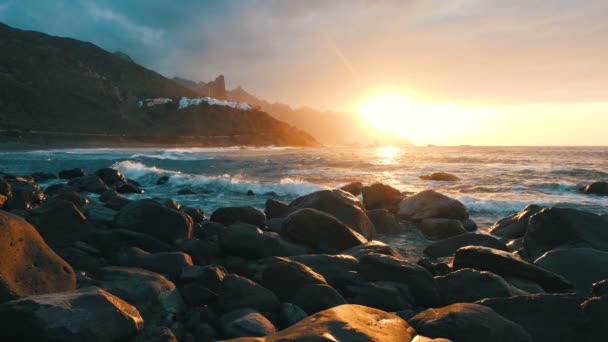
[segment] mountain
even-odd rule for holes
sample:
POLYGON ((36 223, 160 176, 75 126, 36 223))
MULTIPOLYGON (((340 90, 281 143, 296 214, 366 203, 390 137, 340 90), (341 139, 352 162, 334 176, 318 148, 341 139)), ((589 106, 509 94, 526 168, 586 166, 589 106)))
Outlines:
MULTIPOLYGON (((258 108, 243 108, 227 101, 199 101, 194 105, 180 108, 181 97, 196 98, 201 93, 137 64, 127 55, 121 52, 111 53, 90 43, 68 38, 56 37, 37 32, 19 30, 0 23, 0 125, 0 138, 42 144, 59 142, 74 143, 97 141, 107 145, 119 140, 124 144, 136 143, 189 145, 266 144, 309 146, 319 144, 312 136, 272 117, 258 108)), ((223 77, 215 81, 223 84, 223 77)))
POLYGON ((284 121, 310 133, 322 143, 330 145, 356 145, 365 146, 369 145, 380 146, 384 145, 401 146, 409 146, 413 144, 409 140, 382 132, 375 131, 359 119, 355 113, 327 111, 321 111, 308 107, 293 108, 288 105, 280 103, 272 103, 258 98, 239 86, 231 91, 220 87, 225 85, 224 78, 221 74, 216 80, 208 83, 201 82, 197 83, 183 78, 175 78, 180 80, 180 84, 196 92, 200 95, 205 95, 209 90, 208 85, 212 83, 215 92, 226 94, 225 98, 229 100, 248 103, 270 114, 279 120, 284 121), (217 82, 221 77, 221 84, 217 82))

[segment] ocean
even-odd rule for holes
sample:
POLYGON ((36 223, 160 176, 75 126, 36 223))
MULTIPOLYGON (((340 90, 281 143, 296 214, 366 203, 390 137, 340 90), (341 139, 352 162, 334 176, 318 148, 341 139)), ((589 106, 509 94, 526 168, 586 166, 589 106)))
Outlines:
MULTIPOLYGON (((345 147, 299 148, 276 147, 254 148, 249 147, 174 149, 80 149, 9 152, 0 152, 0 171, 18 175, 27 175, 37 171, 58 172, 64 169, 80 167, 91 173, 100 168, 110 166, 119 170, 127 177, 140 182, 146 191, 144 195, 126 195, 132 198, 149 197, 172 198, 184 205, 200 207, 209 214, 218 207, 250 205, 263 209, 265 201, 271 197, 287 201, 321 189, 336 188, 352 181, 361 181, 365 183, 382 182, 404 191, 415 192, 426 189, 434 189, 459 200, 467 206, 473 219, 482 232, 499 219, 522 209, 529 204, 575 208, 608 215, 608 198, 578 193, 578 188, 592 181, 608 180, 608 147, 464 147, 393 147, 365 148, 345 147), (463 180, 455 182, 424 181, 418 177, 433 172, 446 172, 454 174, 463 180), (195 195, 177 195, 177 191, 183 188, 193 189, 195 195), (165 175, 170 177, 168 184, 156 185, 158 178, 165 175), (249 190, 254 192, 254 196, 246 195, 249 190)), ((418 247, 427 243, 421 236, 412 233, 382 238, 402 251, 417 253, 418 247)), ((43 187, 61 180, 42 183, 43 187)))

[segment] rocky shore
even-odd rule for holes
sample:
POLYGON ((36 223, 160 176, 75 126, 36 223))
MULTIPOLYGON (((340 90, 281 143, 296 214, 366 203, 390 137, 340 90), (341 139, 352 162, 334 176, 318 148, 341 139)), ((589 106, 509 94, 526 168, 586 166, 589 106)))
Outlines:
MULTIPOLYGON (((207 214, 199 208, 183 207, 173 199, 154 198, 128 199, 123 194, 144 194, 146 190, 114 169, 104 168, 90 174, 82 169, 69 169, 56 174, 9 175, 0 172, 0 340, 5 341, 268 341, 470 341, 607 341, 608 293, 608 217, 578 210, 530 205, 520 212, 499 220, 489 230, 490 234, 480 233, 463 203, 432 190, 407 195, 385 184, 352 183, 340 189, 318 191, 286 203, 273 199, 267 200, 265 212, 252 207, 226 207, 207 214), (403 255, 378 239, 379 234, 398 234, 411 229, 419 230, 430 242, 421 259, 403 255), (38 183, 57 179, 44 189, 38 183)), ((600 195, 606 187, 600 183, 580 190, 600 195)), ((167 178, 158 180, 158 187, 172 180, 167 178)))

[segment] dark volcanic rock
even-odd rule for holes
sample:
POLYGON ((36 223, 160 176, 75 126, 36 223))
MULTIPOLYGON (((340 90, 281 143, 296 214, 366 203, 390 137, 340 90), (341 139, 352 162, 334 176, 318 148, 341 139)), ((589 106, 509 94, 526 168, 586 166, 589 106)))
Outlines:
POLYGON ((363 305, 390 312, 400 311, 406 309, 411 309, 413 300, 407 286, 399 283, 387 281, 380 281, 376 282, 368 282, 363 284, 348 286, 348 292, 352 293, 352 298, 348 298, 350 303, 363 305))
POLYGON ((210 219, 212 221, 218 222, 223 224, 228 225, 239 222, 246 223, 254 225, 258 227, 263 227, 266 222, 266 217, 264 213, 253 207, 249 206, 244 206, 242 207, 228 207, 220 208, 213 212, 210 219))
POLYGON ((374 225, 377 233, 382 234, 397 234, 401 233, 402 229, 396 216, 385 209, 377 209, 373 210, 368 210, 367 213, 368 216, 374 225))
POLYGON ((264 232, 255 226, 250 224, 241 223, 237 223, 231 225, 219 234, 220 247, 225 255, 233 255, 256 259, 266 256, 275 256, 279 248, 280 243, 279 239, 264 232))
POLYGON ((27 296, 73 290, 76 284, 76 278, 73 270, 68 264, 51 250, 34 227, 21 218, 0 210, 0 302, 27 296))
POLYGON ((145 191, 138 186, 134 184, 130 183, 126 183, 116 187, 116 191, 119 193, 124 193, 143 194, 144 192, 145 191))
POLYGON ((39 232, 48 244, 53 247, 68 245, 75 241, 81 240, 85 240, 93 230, 93 226, 89 223, 84 215, 73 203, 59 199, 52 199, 41 206, 31 211, 27 219, 39 232))
POLYGON ((440 240, 452 237, 459 235, 466 234, 467 231, 459 220, 450 219, 434 218, 429 218, 421 221, 419 225, 421 231, 426 238, 430 240, 440 240))
MULTIPOLYGON (((205 266, 188 266, 183 268, 179 279, 180 287, 180 293, 188 304, 193 307, 205 305, 218 298, 222 291, 222 283, 226 275, 226 271, 223 267, 211 265, 205 266)), ((239 299, 243 299, 239 296, 234 296, 239 299)), ((239 286, 237 289, 243 288, 239 286)))
POLYGON ((487 299, 479 302, 479 304, 489 307, 502 316, 520 325, 528 331, 535 341, 553 341, 557 342, 578 341, 589 341, 585 337, 585 332, 581 330, 581 325, 583 321, 582 311, 580 305, 584 298, 575 295, 567 294, 537 294, 539 295, 519 296, 508 298, 499 298, 487 299))
POLYGON ((275 334, 276 330, 274 326, 269 320, 259 313, 250 309, 239 309, 225 314, 221 317, 219 323, 224 336, 229 338, 250 337, 258 337, 275 334))
POLYGON ((178 190, 177 195, 192 195, 196 193, 192 190, 188 188, 186 188, 178 190))
POLYGON ((82 194, 72 189, 65 187, 58 189, 56 193, 52 198, 62 200, 68 201, 74 204, 77 208, 81 209, 82 207, 91 203, 90 199, 82 194))
POLYGON ((608 294, 608 278, 597 282, 593 284, 592 291, 592 295, 595 296, 607 296, 608 294))
POLYGON ((171 245, 156 238, 150 235, 126 229, 109 229, 107 230, 97 230, 92 233, 90 239, 86 242, 92 245, 101 251, 104 255, 115 256, 121 249, 132 247, 138 247, 152 253, 173 251, 171 245))
POLYGON ((250 308, 264 312, 273 311, 279 307, 279 300, 273 292, 246 278, 233 274, 228 274, 223 279, 219 304, 223 311, 229 311, 241 308, 250 308))
POLYGON ((74 187, 79 191, 83 191, 90 192, 98 194, 101 194, 107 190, 108 190, 108 186, 98 177, 94 175, 90 175, 71 179, 68 184, 74 187))
POLYGON ((462 247, 457 251, 454 258, 453 267, 456 270, 464 268, 470 268, 482 271, 488 271, 504 277, 516 277, 531 280, 538 283, 547 291, 560 291, 572 289, 572 285, 564 278, 556 274, 531 264, 516 256, 507 252, 485 247, 476 246, 462 247))
POLYGON ((550 251, 545 254, 534 262, 534 264, 562 276, 571 282, 576 290, 581 293, 588 294, 593 284, 603 279, 608 278, 608 252, 601 251, 589 248, 565 248, 550 251))
POLYGON ((132 202, 121 209, 115 219, 115 226, 124 229, 148 234, 169 243, 173 243, 177 240, 191 237, 193 223, 191 218, 187 215, 178 211, 170 209, 153 200, 146 199, 132 202))
POLYGON ((110 168, 101 168, 95 172, 95 175, 99 177, 107 186, 115 188, 127 183, 127 180, 121 172, 117 170, 110 168))
POLYGON ((183 208, 182 211, 186 214, 190 216, 193 220, 194 223, 199 223, 204 221, 208 219, 202 209, 198 208, 183 208))
POLYGON ((30 177, 34 179, 35 182, 42 182, 53 179, 57 179, 58 178, 57 175, 54 174, 49 172, 35 172, 31 174, 30 177))
POLYGON ((80 168, 77 168, 73 169, 63 170, 59 172, 59 178, 64 179, 71 179, 85 176, 87 175, 86 171, 80 168))
POLYGON ((289 257, 287 259, 301 263, 309 267, 317 273, 323 276, 330 285, 336 287, 352 280, 354 274, 358 269, 359 260, 349 255, 336 255, 314 254, 307 254, 305 255, 301 255, 289 257))
POLYGON ((288 212, 291 213, 303 208, 307 208, 316 209, 327 213, 333 216, 368 239, 373 239, 376 235, 375 228, 365 212, 363 205, 358 199, 349 193, 339 190, 322 190, 298 198, 289 204, 288 212))
POLYGON ((295 241, 303 243, 322 253, 338 253, 354 246, 360 245, 368 241, 363 236, 334 217, 322 211, 308 208, 303 208, 291 213, 283 222, 283 233, 295 241))
POLYGON ((490 233, 499 237, 513 239, 523 237, 527 230, 530 217, 544 209, 544 208, 537 205, 530 205, 519 212, 510 216, 503 218, 490 227, 490 233))
POLYGON ((526 254, 531 260, 536 259, 546 252, 559 246, 568 245, 575 245, 589 247, 604 251, 608 251, 608 220, 601 216, 588 212, 573 209, 561 208, 544 209, 530 218, 528 228, 524 237, 523 245, 526 254))
POLYGON ((296 304, 301 308, 309 315, 316 313, 320 311, 344 304, 347 304, 346 300, 342 296, 342 295, 331 286, 323 284, 309 284, 301 287, 290 301, 292 303, 296 304))
POLYGON ((137 267, 154 272, 167 275, 171 278, 175 278, 181 274, 184 267, 191 266, 193 265, 191 257, 187 254, 182 252, 163 252, 151 254, 137 247, 132 247, 122 251, 117 258, 117 264, 121 266, 132 267, 137 267))
POLYGON ((447 173, 443 172, 437 172, 431 174, 419 176, 419 178, 424 180, 443 181, 458 181, 462 179, 452 174, 447 173))
POLYGON ((419 266, 397 258, 385 255, 377 254, 371 254, 360 259, 359 266, 359 274, 369 281, 393 281, 407 285, 417 304, 421 306, 430 307, 437 307, 440 303, 440 298, 437 286, 431 274, 425 269, 419 266))
POLYGON ((359 260, 363 257, 372 254, 381 254, 390 256, 398 258, 402 258, 398 251, 397 251, 384 242, 376 240, 372 240, 364 244, 350 248, 342 253, 343 254, 352 256, 359 260))
POLYGON ((119 210, 128 204, 132 202, 132 201, 120 195, 117 191, 113 190, 107 190, 99 196, 99 200, 105 204, 105 206, 114 210, 119 210))
POLYGON ((459 248, 469 246, 482 246, 507 251, 506 245, 501 241, 489 235, 485 234, 468 233, 466 234, 459 235, 429 244, 424 250, 424 253, 429 256, 437 258, 452 256, 459 248))
POLYGON ((425 190, 409 197, 403 200, 400 204, 398 215, 403 218, 415 221, 419 221, 430 218, 440 218, 462 220, 467 219, 469 216, 467 209, 462 203, 454 199, 448 197, 433 190, 425 190))
POLYGON ((428 309, 419 313, 410 319, 409 322, 416 330, 419 334, 434 338, 444 337, 454 341, 483 342, 491 341, 502 342, 533 342, 532 337, 519 325, 501 316, 489 308, 478 304, 460 303, 436 309, 428 309))
POLYGON ((396 211, 398 205, 402 198, 401 191, 383 183, 374 183, 373 185, 362 187, 363 202, 367 210, 380 209, 386 209, 392 211, 396 211))
POLYGON ((286 216, 288 209, 288 203, 271 198, 266 201, 265 208, 265 214, 267 219, 278 218, 286 216))
POLYGON ((162 176, 157 180, 156 184, 159 185, 161 185, 166 184, 169 180, 170 179, 169 176, 162 176))
POLYGON ((340 190, 347 192, 353 195, 353 196, 357 196, 361 194, 362 192, 363 186, 364 186, 362 182, 357 181, 345 185, 340 188, 340 190))
POLYGON ((586 341, 593 342, 603 342, 608 340, 608 332, 605 327, 606 316, 608 318, 608 297, 604 296, 605 297, 594 297, 590 298, 581 304, 581 306, 585 319, 583 327, 580 329, 579 340, 583 340, 583 337, 586 341))
POLYGON ((327 284, 326 279, 308 267, 300 263, 281 258, 278 258, 264 268, 262 275, 262 281, 264 286, 274 292, 281 301, 288 301, 295 296, 300 289, 305 285, 313 284, 327 284))
POLYGON ((143 329, 144 322, 137 309, 121 299, 101 289, 95 288, 88 288, 75 291, 27 297, 0 305, 0 328, 2 332, 2 338, 8 341, 117 341, 126 339, 133 336, 143 329))
POLYGON ((502 297, 509 297, 520 294, 525 294, 524 292, 513 287, 501 277, 492 273, 470 269, 461 269, 443 276, 435 277, 435 281, 437 285, 443 301, 445 304, 462 303, 471 303, 485 298, 502 297))
MULTIPOLYGON (((11 210, 18 209, 30 209, 39 205, 43 202, 45 196, 40 186, 34 183, 22 179, 18 177, 19 178, 6 180, 10 184, 10 188, 12 196, 7 196, 8 200, 4 203, 4 208, 11 210)), ((5 186, 2 187, 6 189, 5 186)))
POLYGON ((591 183, 580 189, 580 191, 586 194, 603 195, 608 195, 608 182, 593 182, 595 183, 591 183))

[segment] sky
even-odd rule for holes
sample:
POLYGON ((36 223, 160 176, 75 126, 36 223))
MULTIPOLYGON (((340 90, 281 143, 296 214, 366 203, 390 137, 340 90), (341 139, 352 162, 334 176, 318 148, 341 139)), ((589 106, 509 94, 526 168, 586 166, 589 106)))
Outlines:
POLYGON ((418 143, 456 144, 608 145, 608 1, 539 0, 535 1, 457 0, 333 0, 329 1, 251 0, 199 1, 140 0, 74 1, 0 0, 0 21, 16 27, 89 41, 111 51, 119 50, 128 54, 137 62, 168 77, 178 76, 205 82, 223 73, 229 87, 241 86, 261 98, 293 105, 335 110, 357 110, 389 93, 417 103, 402 109, 391 107, 391 116, 367 112, 364 117, 377 128, 410 137, 418 143), (433 117, 426 113, 427 105, 436 106, 433 117), (430 123, 437 129, 419 128, 430 123))

